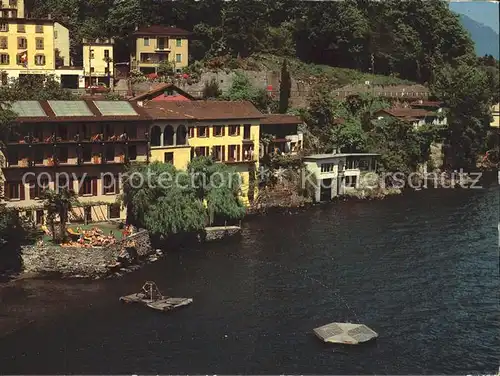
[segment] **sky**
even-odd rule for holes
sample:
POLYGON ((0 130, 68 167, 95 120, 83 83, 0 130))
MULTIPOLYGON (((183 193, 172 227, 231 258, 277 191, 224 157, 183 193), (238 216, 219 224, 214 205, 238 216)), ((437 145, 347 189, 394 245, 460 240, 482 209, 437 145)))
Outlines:
POLYGON ((499 20, 500 8, 499 2, 473 1, 462 1, 458 2, 452 1, 450 4, 450 9, 457 13, 463 14, 474 20, 492 28, 495 32, 500 34, 499 20))

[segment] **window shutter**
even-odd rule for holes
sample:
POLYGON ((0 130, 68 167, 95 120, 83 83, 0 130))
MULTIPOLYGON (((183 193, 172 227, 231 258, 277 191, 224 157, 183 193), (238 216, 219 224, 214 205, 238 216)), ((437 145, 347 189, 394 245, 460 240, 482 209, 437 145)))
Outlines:
POLYGON ((237 152, 236 161, 240 161, 240 150, 241 146, 239 145, 236 146, 237 152))
POLYGON ((225 161, 225 146, 222 146, 221 149, 221 161, 225 161))
POLYGON ((92 181, 92 195, 96 196, 98 195, 97 188, 97 178, 93 178, 92 181))
POLYGON ((19 183, 20 199, 21 200, 25 200, 25 187, 23 183, 19 183))
POLYGON ((85 180, 83 179, 82 179, 78 181, 79 187, 78 195, 79 193, 79 195, 83 195, 84 193, 85 180))
POLYGON ((226 136, 225 135, 226 126, 222 126, 221 129, 222 127, 222 136, 226 136))

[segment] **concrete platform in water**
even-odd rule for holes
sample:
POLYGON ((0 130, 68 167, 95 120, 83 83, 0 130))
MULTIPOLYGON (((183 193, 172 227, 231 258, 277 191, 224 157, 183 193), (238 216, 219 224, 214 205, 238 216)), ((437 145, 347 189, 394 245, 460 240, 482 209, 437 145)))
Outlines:
POLYGON ((363 324, 343 323, 332 323, 313 329, 316 336, 325 342, 343 344, 357 344, 369 341, 378 337, 377 333, 363 324))
POLYGON ((153 309, 164 312, 173 310, 191 304, 194 300, 191 298, 180 298, 166 297, 161 294, 154 282, 147 282, 143 287, 143 292, 128 295, 120 297, 120 301, 127 303, 138 303, 153 309))

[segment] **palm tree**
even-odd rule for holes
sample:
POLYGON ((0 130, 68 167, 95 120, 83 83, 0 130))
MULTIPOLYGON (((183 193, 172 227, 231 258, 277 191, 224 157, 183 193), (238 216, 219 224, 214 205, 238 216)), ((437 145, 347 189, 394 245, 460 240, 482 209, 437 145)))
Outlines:
POLYGON ((66 226, 68 219, 69 213, 77 201, 75 193, 66 188, 61 188, 58 192, 51 190, 46 190, 43 194, 44 206, 48 213, 48 219, 51 229, 54 241, 63 241, 67 238, 66 230, 66 226), (56 234, 54 221, 57 214, 60 218, 59 233, 59 238, 56 234))

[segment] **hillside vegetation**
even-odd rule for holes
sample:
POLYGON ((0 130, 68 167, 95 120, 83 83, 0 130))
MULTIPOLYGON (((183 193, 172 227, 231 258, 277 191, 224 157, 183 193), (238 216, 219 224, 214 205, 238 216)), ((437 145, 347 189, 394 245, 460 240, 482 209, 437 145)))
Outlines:
POLYGON ((184 0, 168 1, 146 0, 31 0, 31 15, 39 17, 50 16, 65 23, 71 30, 73 52, 76 63, 81 61, 79 44, 84 37, 114 37, 117 42, 115 61, 128 61, 130 37, 135 28, 152 24, 173 25, 195 32, 189 49, 194 60, 228 55, 246 57, 256 53, 270 53, 281 56, 297 57, 304 62, 321 64, 403 78, 422 83, 430 82, 435 68, 447 63, 473 62, 475 58, 473 42, 463 28, 457 15, 450 11, 445 1, 437 0, 388 0, 379 2, 362 0, 316 2, 277 0, 250 0, 240 1, 206 0, 202 1, 184 0))

